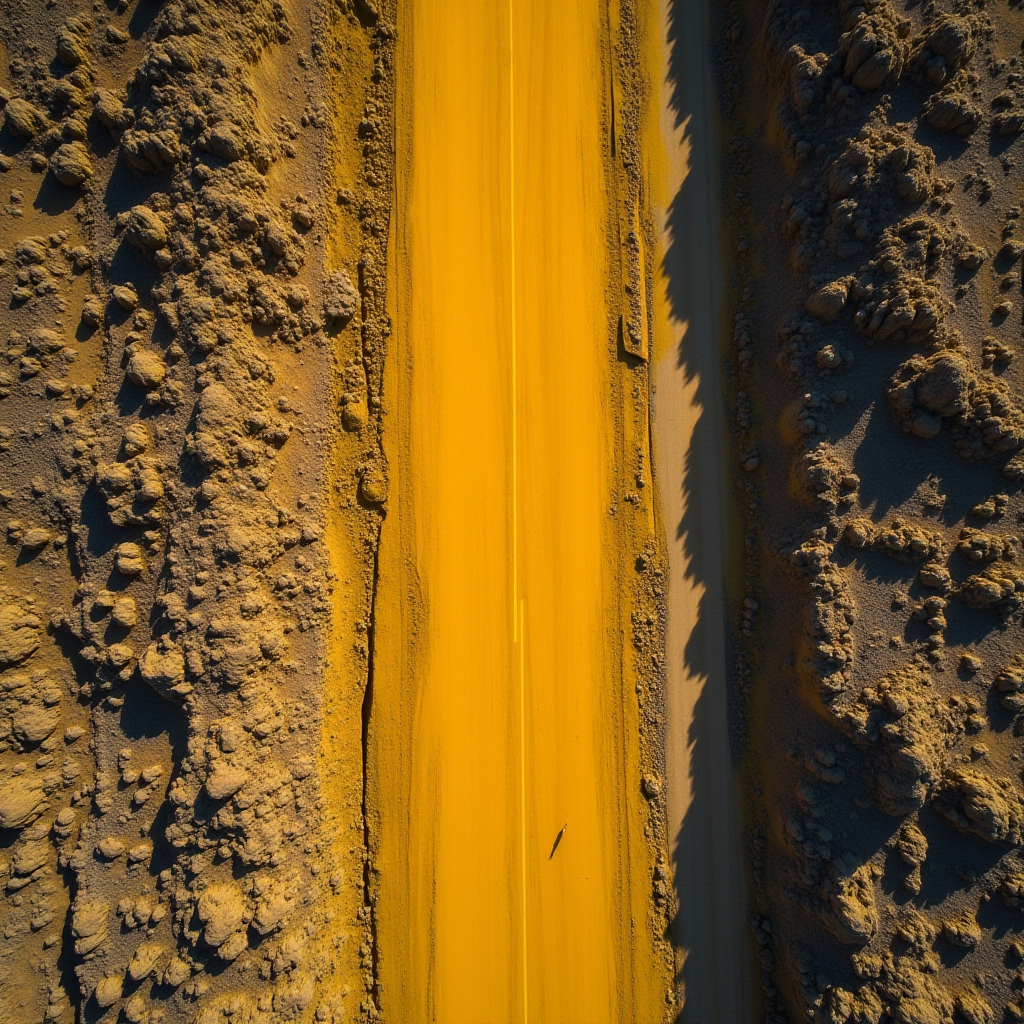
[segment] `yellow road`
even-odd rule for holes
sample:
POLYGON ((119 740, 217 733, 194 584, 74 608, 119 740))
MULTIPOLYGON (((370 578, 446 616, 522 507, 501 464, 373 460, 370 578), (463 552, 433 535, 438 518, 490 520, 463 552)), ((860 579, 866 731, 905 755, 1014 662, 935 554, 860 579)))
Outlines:
POLYGON ((627 779, 624 699, 620 625, 612 519, 616 447, 606 290, 608 282, 601 7, 592 0, 449 0, 402 5, 398 190, 393 252, 396 333, 389 377, 388 446, 393 486, 381 553, 370 746, 379 990, 383 1019, 400 1024, 634 1024, 662 1019, 663 993, 633 887, 649 892, 648 864, 630 868, 627 822, 639 822, 637 778, 627 779))

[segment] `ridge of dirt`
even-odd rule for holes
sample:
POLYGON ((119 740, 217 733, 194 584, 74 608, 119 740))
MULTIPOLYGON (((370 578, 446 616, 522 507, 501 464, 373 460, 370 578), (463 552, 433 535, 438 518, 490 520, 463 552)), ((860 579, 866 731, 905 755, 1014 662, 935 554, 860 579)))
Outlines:
POLYGON ((104 5, 4 4, 0 178, 7 189, 0 278, 11 299, 3 309, 2 444, 7 464, 0 499, 7 517, 0 604, 0 840, 5 891, 0 903, 0 1016, 13 1022, 122 1016, 129 1021, 374 1018, 373 869, 363 845, 361 704, 367 681, 375 548, 388 476, 379 448, 380 383, 387 330, 383 284, 390 190, 393 15, 368 0, 315 9, 263 0, 140 2, 104 5))
POLYGON ((722 50, 731 173, 726 207, 736 217, 733 358, 737 474, 745 517, 748 593, 734 617, 744 638, 739 677, 747 697, 747 765, 754 912, 768 1020, 939 1022, 1021 1020, 1020 811, 1022 805, 1020 667, 1022 494, 1021 274, 1019 138, 1024 122, 1021 9, 1015 4, 976 2, 776 3, 729 3, 723 8, 722 50))

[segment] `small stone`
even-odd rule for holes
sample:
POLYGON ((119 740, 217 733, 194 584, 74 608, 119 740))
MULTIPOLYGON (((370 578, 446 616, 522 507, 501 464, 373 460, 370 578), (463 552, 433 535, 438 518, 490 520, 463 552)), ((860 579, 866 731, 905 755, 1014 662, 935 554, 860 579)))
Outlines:
POLYGON ((139 575, 145 570, 145 564, 141 549, 138 544, 131 542, 125 542, 118 546, 115 556, 115 565, 120 574, 131 577, 139 575))
POLYGON ((134 311, 138 307, 139 301, 136 289, 131 285, 115 285, 111 291, 111 295, 118 306, 130 312, 134 311))
POLYGON ((63 185, 70 187, 77 187, 93 177, 94 172, 88 152, 81 142, 70 142, 60 146, 54 153, 50 160, 50 167, 56 179, 63 185))
POLYGON ((164 945, 154 942, 144 942, 137 947, 128 968, 128 975, 133 982, 138 982, 155 971, 156 965, 166 950, 164 945))
POLYGON ((245 784, 248 779, 248 773, 242 768, 224 764, 216 766, 206 781, 205 787, 208 794, 214 800, 224 800, 238 792, 245 784))
POLYGON ((135 353, 130 359, 126 373, 133 383, 148 390, 158 388, 164 381, 167 370, 166 364, 154 353, 148 350, 143 350, 135 353))
POLYGON ((114 860, 120 857, 125 851, 125 843, 117 837, 107 836, 96 846, 96 853, 102 858, 106 860, 114 860))
POLYGON ((52 539, 52 534, 47 530, 43 528, 32 528, 25 532, 22 538, 22 548, 32 551, 41 549, 48 545, 52 539))
POLYGON ((94 992, 94 998, 98 1006, 102 1009, 110 1007, 120 999, 123 991, 123 977, 119 975, 108 975, 101 979, 94 992))

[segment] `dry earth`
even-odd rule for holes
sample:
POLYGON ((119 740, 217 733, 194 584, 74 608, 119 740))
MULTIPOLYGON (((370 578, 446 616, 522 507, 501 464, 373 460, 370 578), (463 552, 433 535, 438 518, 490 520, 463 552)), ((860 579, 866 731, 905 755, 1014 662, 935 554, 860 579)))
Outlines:
POLYGON ((1013 1021, 1023 1018, 1021 911, 1024 705, 1021 644, 1024 409, 1020 360, 1022 288, 1020 132, 1024 126, 1024 17, 1019 4, 1000 2, 782 2, 725 4, 720 23, 733 285, 730 307, 734 459, 743 477, 734 504, 746 515, 746 588, 733 605, 743 642, 736 671, 748 703, 746 765, 756 938, 760 948, 767 1020, 924 1023, 1013 1021))

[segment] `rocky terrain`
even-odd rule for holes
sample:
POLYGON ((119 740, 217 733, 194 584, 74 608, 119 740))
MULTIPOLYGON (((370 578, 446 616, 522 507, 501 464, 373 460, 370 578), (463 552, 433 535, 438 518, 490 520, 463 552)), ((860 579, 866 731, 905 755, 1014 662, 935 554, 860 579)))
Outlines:
POLYGON ((745 642, 737 667, 746 709, 753 922, 764 986, 765 1020, 921 1024, 1024 1020, 1024 857, 1024 684, 1022 524, 1024 520, 1024 383, 1022 357, 1024 15, 1019 4, 995 0, 792 2, 726 4, 720 21, 729 212, 733 221, 732 383, 737 502, 746 515, 746 586, 738 623, 745 642))
POLYGON ((378 440, 384 313, 383 273, 390 199, 393 14, 370 0, 298 6, 270 0, 62 3, 0 4, 0 298, 0 501, 5 544, 0 566, 0 1012, 3 1021, 371 1019, 377 1016, 371 873, 366 866, 362 739, 375 548, 388 479, 378 440), (320 736, 327 710, 334 716, 330 736, 320 736))

